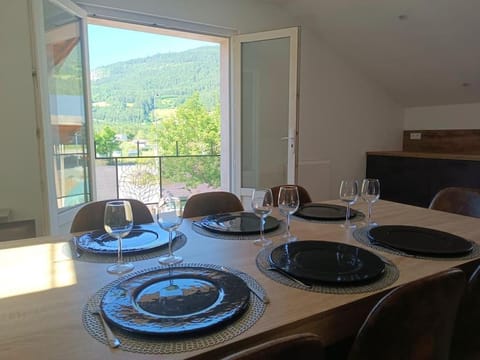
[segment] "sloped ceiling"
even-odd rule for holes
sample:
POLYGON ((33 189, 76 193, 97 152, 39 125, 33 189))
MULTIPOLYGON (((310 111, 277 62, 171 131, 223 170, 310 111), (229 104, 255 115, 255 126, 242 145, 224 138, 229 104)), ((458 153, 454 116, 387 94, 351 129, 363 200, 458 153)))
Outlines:
POLYGON ((480 102, 480 0, 261 0, 279 5, 310 27, 334 49, 369 77, 379 83, 392 98, 405 107, 456 104, 480 102))

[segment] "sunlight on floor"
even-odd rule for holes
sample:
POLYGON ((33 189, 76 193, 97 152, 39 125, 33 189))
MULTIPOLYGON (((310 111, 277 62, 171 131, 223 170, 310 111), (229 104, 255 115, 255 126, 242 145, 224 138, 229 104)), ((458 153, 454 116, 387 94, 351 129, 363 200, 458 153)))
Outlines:
POLYGON ((0 250, 0 262, 2 265, 2 271, 0 293, 0 299, 26 294, 43 291, 55 288, 70 286, 77 283, 76 275, 74 267, 74 263, 65 253, 65 243, 55 243, 49 244, 33 245, 15 248, 4 249, 0 250))

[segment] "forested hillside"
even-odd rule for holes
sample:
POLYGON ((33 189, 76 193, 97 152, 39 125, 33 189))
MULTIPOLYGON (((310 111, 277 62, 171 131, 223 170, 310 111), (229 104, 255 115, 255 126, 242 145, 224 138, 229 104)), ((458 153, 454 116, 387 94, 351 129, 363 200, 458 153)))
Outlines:
POLYGON ((219 71, 219 46, 206 46, 182 52, 159 54, 149 57, 136 59, 98 68, 93 71, 91 84, 93 105, 92 109, 94 123, 103 123, 144 124, 158 119, 152 119, 155 115, 154 109, 174 109, 182 104, 196 92, 200 94, 201 103, 205 106, 208 111, 212 111, 218 104, 218 97, 220 76, 219 71))

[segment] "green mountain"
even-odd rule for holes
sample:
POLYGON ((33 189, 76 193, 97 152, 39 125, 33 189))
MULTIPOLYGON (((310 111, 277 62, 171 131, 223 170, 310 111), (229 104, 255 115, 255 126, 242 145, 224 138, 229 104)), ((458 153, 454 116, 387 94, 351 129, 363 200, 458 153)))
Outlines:
POLYGON ((97 122, 122 123, 143 123, 152 121, 153 109, 173 109, 184 103, 195 92, 199 92, 202 103, 211 111, 218 102, 220 78, 219 66, 220 50, 219 46, 206 46, 181 52, 159 54, 149 57, 135 59, 98 68, 93 71, 91 84, 93 121, 97 122))

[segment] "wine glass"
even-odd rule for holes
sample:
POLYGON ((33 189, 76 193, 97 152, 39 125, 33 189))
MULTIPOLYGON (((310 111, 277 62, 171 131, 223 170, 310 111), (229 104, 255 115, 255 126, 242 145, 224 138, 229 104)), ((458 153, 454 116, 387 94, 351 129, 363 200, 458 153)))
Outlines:
POLYGON ((296 237, 291 234, 290 229, 290 219, 291 215, 298 210, 299 206, 299 195, 297 186, 281 186, 279 190, 278 199, 278 206, 279 210, 282 215, 286 216, 287 222, 287 231, 285 237, 290 241, 295 241, 296 237))
POLYGON ((380 184, 378 179, 366 178, 362 181, 361 191, 361 195, 362 199, 368 203, 368 210, 367 225, 377 225, 372 220, 372 207, 373 203, 379 199, 380 195, 380 184))
POLYGON ((272 243, 271 240, 264 237, 264 230, 265 220, 272 211, 273 207, 273 196, 270 188, 264 189, 256 189, 253 191, 251 204, 253 211, 260 219, 260 238, 253 241, 257 245, 266 246, 272 243))
POLYGON ((172 249, 172 232, 179 227, 183 219, 182 210, 182 206, 180 198, 171 196, 161 197, 156 210, 156 216, 158 224, 161 228, 169 233, 168 254, 159 257, 158 262, 164 265, 171 265, 179 263, 183 261, 182 256, 174 255, 172 249))
POLYGON ((350 206, 354 204, 357 201, 359 192, 358 181, 354 179, 350 180, 342 180, 340 185, 339 196, 341 200, 347 204, 346 218, 345 223, 341 225, 346 228, 355 228, 357 225, 350 223, 350 213, 351 211, 350 206))
POLYGON ((122 239, 129 234, 133 227, 133 215, 131 206, 129 201, 121 200, 117 200, 115 201, 110 201, 106 203, 104 214, 104 227, 106 232, 111 236, 117 239, 118 245, 118 254, 117 263, 107 267, 107 272, 113 274, 124 274, 133 270, 135 266, 131 263, 127 262, 128 263, 123 262, 122 247, 122 239))

